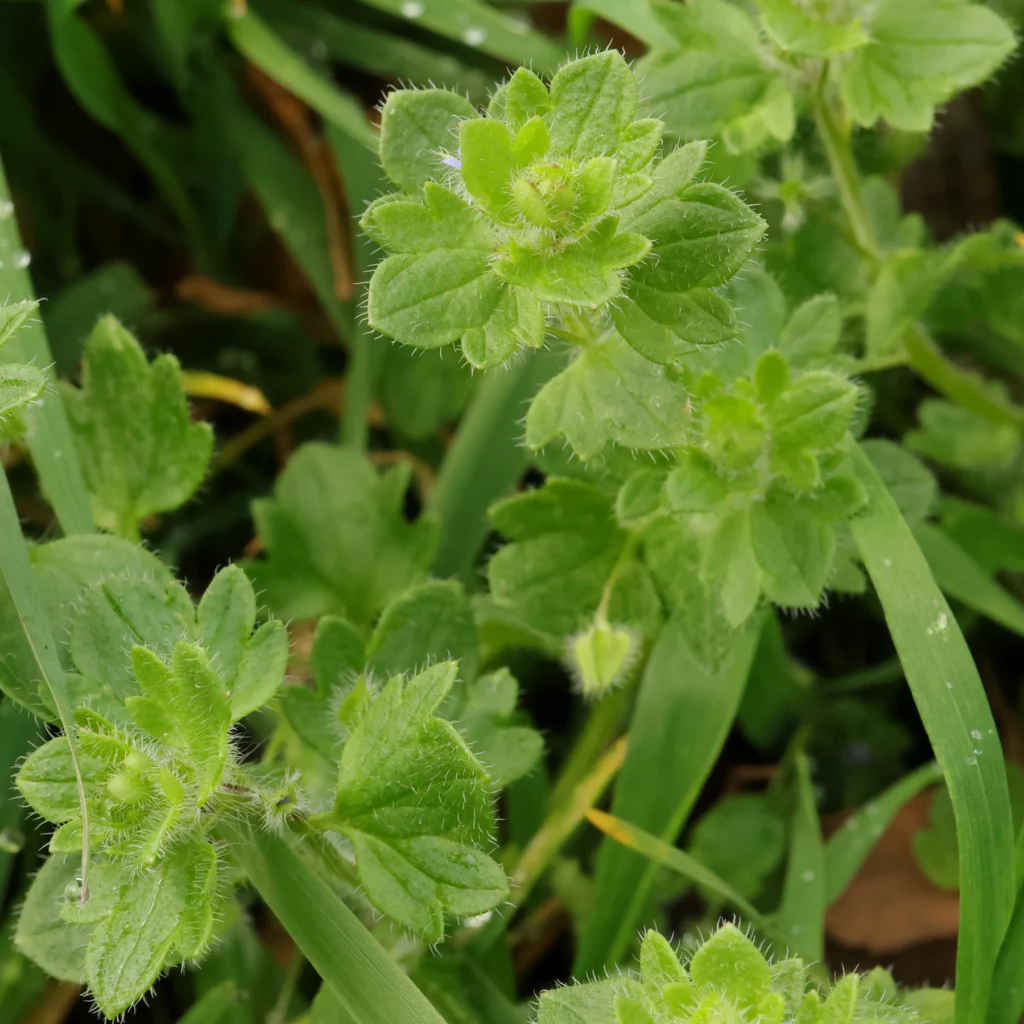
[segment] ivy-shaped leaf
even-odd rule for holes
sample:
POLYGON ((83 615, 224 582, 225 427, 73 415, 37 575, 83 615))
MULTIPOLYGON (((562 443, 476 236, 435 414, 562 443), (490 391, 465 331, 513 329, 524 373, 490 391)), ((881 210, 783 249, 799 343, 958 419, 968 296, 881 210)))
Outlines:
POLYGON ((156 579, 114 575, 93 585, 82 597, 70 634, 70 654, 75 667, 84 677, 122 701, 135 690, 136 684, 130 652, 134 645, 147 647, 161 657, 169 658, 177 642, 185 635, 204 647, 222 692, 228 701, 233 722, 267 704, 283 680, 288 654, 288 637, 283 623, 275 619, 256 627, 256 600, 252 585, 240 566, 228 566, 216 575, 196 609, 184 588, 167 575, 156 579))
POLYGON ((591 485, 570 479, 549 479, 544 487, 501 501, 489 511, 493 525, 512 542, 499 549, 487 566, 493 601, 510 608, 530 627, 560 638, 589 626, 610 580, 612 586, 608 614, 610 621, 633 623, 643 628, 660 619, 660 609, 647 570, 632 558, 613 581, 612 574, 628 541, 628 533, 617 525, 611 500, 591 485))
POLYGON ((301 447, 275 483, 275 497, 254 502, 253 513, 267 558, 246 563, 246 568, 271 610, 285 618, 303 619, 338 613, 361 625, 369 624, 394 597, 425 576, 433 557, 437 534, 437 521, 425 516, 410 524, 402 514, 411 469, 402 464, 381 475, 367 459, 353 452, 315 442, 301 447))
POLYGON ((490 911, 507 897, 509 889, 504 872, 481 848, 491 844, 494 825, 490 778, 453 725, 436 714, 455 681, 457 664, 444 661, 408 681, 401 677, 393 678, 367 708, 342 750, 336 803, 328 825, 346 835, 353 844, 360 881, 373 905, 397 922, 432 943, 443 939, 446 915, 469 916, 490 911))
POLYGON ((341 721, 352 713, 350 703, 368 699, 360 677, 381 680, 446 660, 458 660, 459 675, 440 711, 458 727, 491 776, 497 790, 532 770, 543 750, 543 741, 534 728, 512 722, 518 700, 518 685, 507 669, 478 679, 478 636, 470 604, 460 584, 448 581, 433 581, 418 585, 396 599, 384 612, 366 646, 345 620, 326 617, 320 620, 313 642, 311 664, 316 690, 298 686, 286 687, 282 695, 285 711, 296 730, 316 750, 332 761, 337 760, 349 728, 341 721))
POLYGON ((710 1024, 713 1020, 741 1024, 781 1024, 783 1020, 799 1024, 851 1024, 854 1020, 890 1024, 910 1024, 917 1015, 896 1005, 892 997, 895 987, 889 974, 874 972, 868 975, 848 974, 826 991, 823 1001, 815 987, 808 988, 808 973, 803 962, 795 958, 771 964, 755 944, 733 924, 723 924, 697 947, 684 967, 670 943, 656 931, 646 932, 640 949, 640 978, 624 976, 542 992, 536 1024, 710 1024))
POLYGON ((114 902, 96 923, 87 947, 85 962, 88 987, 100 1011, 109 1018, 117 1017, 144 996, 170 962, 199 958, 208 944, 213 933, 217 870, 217 853, 212 845, 194 840, 171 850, 157 865, 126 880, 114 902))
POLYGON ((654 110, 664 111, 668 127, 685 139, 721 138, 729 150, 740 152, 754 149, 770 138, 785 142, 792 136, 795 126, 793 99, 785 81, 767 58, 767 47, 755 21, 737 5, 720 0, 698 0, 682 5, 663 0, 652 0, 652 11, 675 45, 655 48, 641 63, 638 70, 644 81, 646 97, 654 110))
POLYGON ((526 420, 526 442, 536 450, 563 436, 578 457, 585 459, 597 457, 611 444, 655 451, 685 444, 691 434, 688 390, 662 367, 647 360, 615 334, 579 350, 567 368, 545 385, 533 401, 526 420))
POLYGON ((174 356, 162 355, 150 365, 137 341, 115 318, 101 318, 86 342, 81 390, 66 385, 64 392, 97 524, 115 534, 137 540, 140 522, 151 514, 173 510, 190 500, 206 475, 212 451, 213 437, 209 425, 191 422, 178 364, 174 356))

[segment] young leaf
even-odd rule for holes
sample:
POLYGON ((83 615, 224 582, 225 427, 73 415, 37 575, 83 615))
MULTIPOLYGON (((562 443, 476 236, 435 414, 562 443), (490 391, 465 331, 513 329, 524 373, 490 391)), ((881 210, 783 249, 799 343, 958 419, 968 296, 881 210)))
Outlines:
POLYGON ((564 65, 553 78, 550 89, 552 106, 551 125, 552 145, 556 152, 563 153, 578 160, 607 154, 617 148, 623 131, 634 119, 638 104, 638 85, 633 73, 618 51, 608 50, 564 65))
POLYGON ((288 637, 283 623, 274 619, 254 631, 257 607, 251 583, 241 569, 232 565, 218 572, 196 610, 185 590, 168 573, 157 579, 134 576, 113 576, 99 581, 81 595, 70 634, 70 653, 75 667, 96 686, 110 692, 121 701, 136 689, 129 652, 135 644, 147 647, 167 659, 182 635, 193 637, 207 650, 225 696, 229 698, 232 722, 267 704, 283 680, 288 652, 288 637))
POLYGON ((827 58, 864 45, 870 40, 857 18, 830 17, 821 9, 809 8, 794 0, 756 0, 763 26, 776 44, 790 52, 817 58, 827 58))
POLYGON ((138 726, 166 744, 187 753, 195 770, 199 788, 195 798, 199 808, 203 807, 223 775, 228 761, 228 730, 231 722, 229 700, 203 648, 182 642, 174 646, 170 667, 156 655, 144 647, 133 647, 131 658, 133 671, 144 696, 129 696, 125 702, 127 710, 138 726), (202 707, 202 714, 196 714, 196 706, 202 707))
POLYGON ((405 520, 402 510, 411 470, 403 464, 380 476, 370 462, 357 454, 314 442, 298 451, 275 484, 275 498, 255 501, 252 512, 268 555, 265 560, 246 563, 247 571, 273 611, 285 618, 309 618, 332 613, 344 615, 359 624, 368 624, 396 595, 425 576, 436 544, 437 524, 428 515, 411 524, 405 520))
POLYGON ((762 572, 762 584, 766 594, 775 603, 788 607, 814 607, 818 604, 835 555, 836 544, 834 531, 828 525, 815 520, 780 491, 772 491, 765 502, 756 505, 751 509, 750 532, 755 557, 762 572))
POLYGON ((442 662, 406 683, 402 676, 391 680, 354 728, 342 752, 337 798, 329 826, 343 832, 352 841, 361 882, 374 906, 431 943, 443 939, 446 914, 466 916, 487 912, 507 897, 509 889, 504 872, 479 848, 489 843, 494 824, 489 777, 454 727, 435 714, 451 688, 458 670, 454 662, 442 662))
POLYGON ((409 194, 415 194, 425 183, 442 177, 444 166, 441 161, 444 153, 457 148, 456 130, 459 120, 476 117, 476 111, 468 100, 456 93, 443 90, 430 89, 417 91, 400 90, 390 93, 382 111, 380 149, 381 162, 387 176, 409 194))
POLYGON ((101 319, 86 342, 82 389, 66 388, 65 395, 97 523, 108 531, 137 540, 141 520, 154 513, 173 510, 191 499, 206 474, 212 451, 212 432, 208 424, 191 423, 178 365, 173 357, 165 354, 149 365, 137 341, 112 316, 101 319))
POLYGON ((90 990, 100 1010, 110 1019, 121 1014, 147 993, 170 959, 196 959, 208 944, 214 923, 212 902, 217 858, 213 845, 192 841, 168 852, 155 868, 142 872, 127 882, 109 913, 98 921, 89 942, 86 957, 86 973, 90 990))

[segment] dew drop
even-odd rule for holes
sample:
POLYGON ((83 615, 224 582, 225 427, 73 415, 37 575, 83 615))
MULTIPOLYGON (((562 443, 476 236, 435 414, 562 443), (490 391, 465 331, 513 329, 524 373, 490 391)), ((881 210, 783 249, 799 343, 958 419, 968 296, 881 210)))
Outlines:
POLYGON ((965 763, 972 766, 978 764, 977 758, 972 756, 965 757, 965 763))
POLYGON ((814 870, 809 869, 804 871, 801 877, 804 882, 808 883, 813 882, 816 876, 814 870))
POLYGON ((467 45, 474 46, 479 46, 486 40, 486 32, 483 28, 477 27, 470 27, 465 30, 463 34, 463 39, 467 45))
POLYGON ((13 266, 18 269, 24 269, 28 268, 31 262, 31 255, 26 251, 21 251, 13 254, 12 259, 13 266))
POLYGON ((801 928, 800 924, 793 924, 790 929, 791 934, 795 935, 799 935, 801 932, 801 928))
POLYGON ((0 200, 0 219, 5 219, 11 216, 14 211, 14 205, 12 201, 8 199, 0 200))
POLYGON ((970 735, 973 739, 977 740, 981 740, 983 738, 983 734, 981 730, 974 729, 976 730, 971 730, 970 735))
POLYGON ((4 267, 4 264, 2 260, 0 260, 0 269, 1 271, 4 267))
POLYGON ((947 681, 946 685, 948 690, 952 690, 954 689, 954 685, 952 681, 947 681))
POLYGON ((983 754, 983 750, 980 748, 974 748, 974 754, 980 756, 983 754))
POLYGON ((412 19, 419 18, 424 12, 424 4, 419 0, 407 0, 407 2, 403 3, 401 9, 401 13, 406 17, 412 19))

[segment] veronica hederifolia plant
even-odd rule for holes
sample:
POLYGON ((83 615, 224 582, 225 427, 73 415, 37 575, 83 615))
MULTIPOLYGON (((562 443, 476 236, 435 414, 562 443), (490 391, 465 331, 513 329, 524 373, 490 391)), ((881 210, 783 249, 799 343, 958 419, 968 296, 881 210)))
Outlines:
POLYGON ((736 1024, 835 1024, 858 1021, 869 1024, 899 1024, 919 1019, 914 1011, 898 1003, 899 995, 890 975, 878 969, 866 975, 850 974, 823 990, 813 983, 805 963, 797 957, 771 962, 748 937, 731 924, 724 924, 696 947, 683 966, 673 946, 657 932, 648 932, 641 943, 639 975, 623 975, 542 993, 536 1024, 674 1024, 709 1024, 713 1022, 736 1024))
POLYGON ((441 90, 395 91, 383 109, 380 150, 384 171, 403 191, 377 200, 363 216, 363 229, 391 254, 377 267, 368 292, 369 325, 400 342, 432 349, 459 342, 466 360, 480 369, 503 364, 521 349, 542 346, 549 328, 585 346, 597 343, 615 311, 615 325, 635 351, 620 352, 621 337, 606 357, 632 368, 637 352, 664 364, 695 347, 731 338, 736 324, 729 304, 712 290, 736 273, 763 230, 763 222, 728 189, 694 180, 705 158, 703 145, 684 147, 661 159, 663 123, 655 118, 639 118, 639 87, 631 69, 618 52, 608 51, 565 64, 548 84, 523 67, 495 93, 484 117, 464 98, 441 90))
POLYGON ((20 947, 59 977, 87 984, 100 1010, 109 1017, 120 1014, 144 994, 167 965, 198 958, 208 948, 237 872, 212 832, 220 817, 246 807, 259 814, 268 813, 280 795, 242 764, 232 736, 232 724, 269 701, 283 680, 288 652, 287 634, 279 620, 257 625, 253 588, 240 569, 229 567, 217 575, 197 608, 183 588, 172 579, 124 575, 97 580, 83 595, 70 633, 69 656, 78 674, 68 677, 76 702, 77 743, 94 854, 89 902, 79 902, 71 855, 82 848, 82 823, 68 739, 60 735, 37 748, 22 764, 15 783, 32 810, 57 826, 50 840, 51 857, 34 882, 16 934, 20 947), (58 877, 68 882, 60 899, 49 891, 58 877))

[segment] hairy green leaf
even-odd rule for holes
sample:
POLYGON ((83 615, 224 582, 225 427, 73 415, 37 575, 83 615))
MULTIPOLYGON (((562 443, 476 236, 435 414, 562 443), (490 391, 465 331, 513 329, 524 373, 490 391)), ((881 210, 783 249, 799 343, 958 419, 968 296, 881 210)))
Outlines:
POLYGON ((191 498, 205 477, 212 451, 212 430, 204 423, 192 424, 177 362, 171 355, 159 356, 150 366, 136 340, 111 316, 99 321, 86 343, 82 388, 64 390, 97 523, 111 532, 136 540, 141 521, 154 513, 174 510, 191 498))
POLYGON ((689 396, 685 387, 668 375, 664 369, 639 355, 613 333, 606 340, 595 343, 578 354, 566 369, 542 388, 530 408, 526 423, 526 442, 536 450, 563 436, 578 456, 584 459, 595 458, 610 444, 643 449, 658 449, 684 444, 690 435, 688 408, 689 396))
POLYGON ((344 614, 360 625, 370 622, 399 593, 425 576, 436 544, 436 522, 428 516, 408 524, 401 511, 411 472, 405 463, 380 476, 371 463, 360 455, 314 442, 298 451, 275 484, 275 498, 256 501, 252 510, 267 553, 266 560, 246 563, 246 569, 271 609, 286 618, 310 618, 329 613, 344 614))
POLYGON ((453 662, 442 662, 406 682, 401 676, 391 680, 355 726, 342 752, 337 797, 329 822, 352 841, 361 883, 375 906, 403 926, 434 943, 444 937, 445 915, 466 916, 487 912, 508 896, 508 883, 503 871, 479 848, 491 842, 494 823, 489 777, 454 726, 435 714, 453 685, 458 668, 453 662))

